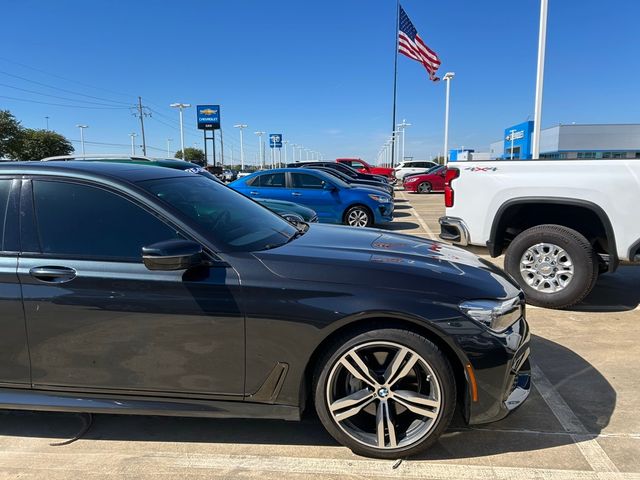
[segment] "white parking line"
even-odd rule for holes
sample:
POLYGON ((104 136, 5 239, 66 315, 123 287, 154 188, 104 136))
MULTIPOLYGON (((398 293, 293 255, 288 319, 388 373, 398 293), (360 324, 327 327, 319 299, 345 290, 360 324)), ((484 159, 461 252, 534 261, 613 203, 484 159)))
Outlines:
POLYGON ((428 226, 423 220, 420 215, 410 202, 407 199, 403 191, 397 191, 395 195, 400 195, 403 200, 407 201, 408 206, 412 209, 412 214, 416 219, 419 223, 422 228, 426 233, 430 239, 435 240, 437 239, 434 234, 428 226))
POLYGON ((195 477, 204 473, 211 478, 285 478, 289 474, 298 479, 300 475, 325 477, 330 475, 339 478, 393 478, 435 480, 439 479, 456 480, 502 480, 525 479, 565 480, 638 480, 640 476, 636 473, 594 472, 590 471, 467 465, 419 461, 403 461, 397 468, 393 468, 395 461, 370 460, 355 457, 351 459, 309 458, 277 456, 242 455, 215 455, 188 453, 139 453, 88 452, 81 455, 55 451, 57 453, 0 451, 0 472, 18 471, 24 473, 25 467, 30 471, 64 472, 70 477, 75 476, 72 472, 83 473, 93 472, 103 474, 115 468, 115 472, 125 472, 133 477, 160 476, 171 478, 181 474, 195 477))
POLYGON ((537 365, 533 364, 532 369, 533 384, 563 428, 566 431, 570 434, 572 439, 586 460, 595 472, 604 472, 619 473, 618 469, 605 452, 597 441, 597 435, 590 434, 584 425, 574 413, 543 372, 537 365))

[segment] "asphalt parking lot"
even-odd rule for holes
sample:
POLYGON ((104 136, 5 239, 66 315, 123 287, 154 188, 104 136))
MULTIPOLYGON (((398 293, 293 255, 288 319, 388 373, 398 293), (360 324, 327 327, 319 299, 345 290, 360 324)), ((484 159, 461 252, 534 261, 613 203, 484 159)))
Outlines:
MULTIPOLYGON (((529 308, 528 315, 533 334, 533 356, 534 390, 525 405, 500 423, 469 428, 458 421, 425 456, 400 462, 372 460, 356 456, 332 440, 311 414, 301 423, 278 421, 232 420, 96 415, 84 437, 68 445, 52 446, 76 435, 83 428, 83 417, 71 414, 16 412, 0 412, 0 478, 158 478, 256 478, 267 479, 340 478, 493 479, 532 478, 565 479, 640 479, 640 416, 637 408, 640 384, 635 374, 636 360, 640 358, 640 267, 622 267, 617 273, 603 276, 589 298, 568 312, 529 308)), ((397 192, 396 220, 386 229, 436 239, 438 218, 443 212, 441 195, 413 195, 397 192)))

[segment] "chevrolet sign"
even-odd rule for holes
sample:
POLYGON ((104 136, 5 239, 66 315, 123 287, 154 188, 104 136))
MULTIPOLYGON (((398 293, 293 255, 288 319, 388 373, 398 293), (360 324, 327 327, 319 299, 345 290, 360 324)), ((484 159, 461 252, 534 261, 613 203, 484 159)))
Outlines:
POLYGON ((197 125, 198 129, 207 130, 214 130, 220 128, 220 105, 197 105, 197 125))

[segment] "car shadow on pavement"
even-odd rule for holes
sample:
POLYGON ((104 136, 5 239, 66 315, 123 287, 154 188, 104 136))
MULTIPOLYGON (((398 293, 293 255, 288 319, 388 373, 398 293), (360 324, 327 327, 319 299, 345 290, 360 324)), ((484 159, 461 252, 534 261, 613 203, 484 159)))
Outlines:
MULTIPOLYGON (((337 443, 328 435, 313 412, 308 412, 301 423, 273 420, 186 418, 172 417, 114 415, 94 415, 93 425, 82 438, 88 440, 196 443, 233 446, 236 453, 252 453, 258 445, 277 445, 283 448, 301 446, 338 447, 337 443)), ((428 452, 414 459, 439 460, 480 457, 512 452, 536 451, 571 444, 573 439, 562 427, 540 394, 534 388, 527 402, 504 420, 492 424, 469 427, 464 424, 458 414, 455 418, 452 426, 428 452)), ((589 363, 569 349, 541 337, 533 336, 532 341, 533 361, 542 371, 590 434, 597 435, 608 423, 616 404, 616 394, 609 382, 589 363), (586 399, 584 391, 590 391, 586 399)), ((73 437, 83 426, 79 414, 5 411, 0 414, 0 436, 46 438, 54 442, 73 437)))
POLYGON ((573 311, 594 312, 617 312, 633 310, 640 305, 640 267, 636 266, 622 266, 614 273, 610 273, 602 274, 599 278, 591 293, 579 304, 568 309, 573 311))
POLYGON ((418 229, 421 227, 417 223, 405 221, 397 221, 393 220, 395 221, 384 224, 379 225, 378 228, 385 230, 393 231, 413 229, 418 229))

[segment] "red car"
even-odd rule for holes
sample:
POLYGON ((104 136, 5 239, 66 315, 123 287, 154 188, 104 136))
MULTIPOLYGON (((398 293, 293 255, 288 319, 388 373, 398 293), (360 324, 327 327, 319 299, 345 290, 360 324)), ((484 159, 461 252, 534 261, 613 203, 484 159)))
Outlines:
POLYGON ((338 158, 336 161, 347 165, 363 173, 365 173, 384 176, 388 178, 390 182, 395 183, 396 180, 393 174, 393 169, 384 167, 376 167, 369 164, 365 161, 361 159, 355 158, 338 158))
POLYGON ((411 175, 404 178, 403 185, 405 191, 419 193, 427 193, 444 191, 445 176, 446 170, 446 166, 437 166, 423 174, 411 175))

